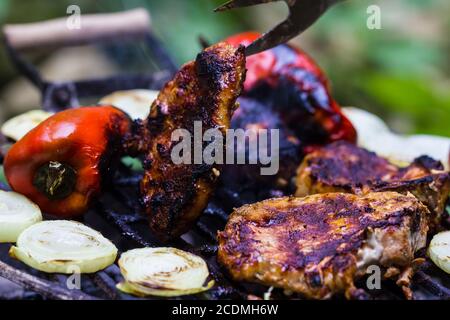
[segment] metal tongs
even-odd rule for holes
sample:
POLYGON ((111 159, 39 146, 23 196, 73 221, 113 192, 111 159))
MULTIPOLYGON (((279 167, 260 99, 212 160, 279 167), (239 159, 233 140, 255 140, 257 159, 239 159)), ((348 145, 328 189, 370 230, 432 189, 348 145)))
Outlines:
POLYGON ((281 23, 248 46, 246 49, 246 54, 247 56, 255 54, 274 47, 278 45, 286 42, 303 32, 310 26, 330 7, 334 4, 344 0, 231 0, 214 10, 216 11, 224 11, 235 8, 251 6, 266 3, 278 1, 285 1, 289 8, 289 14, 286 20, 281 23))

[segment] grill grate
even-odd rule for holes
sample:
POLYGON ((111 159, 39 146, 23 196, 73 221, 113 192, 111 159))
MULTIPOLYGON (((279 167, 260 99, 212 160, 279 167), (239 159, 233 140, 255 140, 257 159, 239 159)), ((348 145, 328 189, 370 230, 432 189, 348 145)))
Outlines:
MULTIPOLYGON (((124 251, 134 247, 149 246, 161 246, 162 244, 148 232, 147 222, 136 206, 138 202, 136 190, 140 175, 122 168, 120 176, 109 185, 113 186, 99 200, 94 210, 88 213, 83 222, 92 227, 100 230, 117 244, 120 251, 124 251)), ((28 290, 36 292, 46 298, 57 299, 91 300, 96 299, 141 299, 122 293, 115 288, 116 283, 122 280, 119 268, 113 265, 104 270, 94 274, 82 276, 82 290, 68 290, 66 284, 69 278, 64 275, 48 275, 29 268, 18 262, 12 260, 6 256, 6 246, 4 245, 0 255, 5 262, 0 262, 0 275, 22 286, 28 290)), ((165 245, 172 246, 194 253, 202 257, 207 261, 212 276, 216 282, 216 286, 208 292, 192 296, 181 297, 178 299, 247 299, 256 296, 261 297, 265 290, 260 286, 234 282, 228 278, 216 262, 217 247, 215 233, 224 227, 227 217, 226 210, 220 206, 218 200, 214 198, 207 207, 204 214, 192 231, 181 238, 165 245)), ((448 279, 432 263, 426 262, 413 278, 413 289, 417 299, 450 299, 450 286, 448 279)), ((383 286, 383 290, 368 292, 368 296, 377 299, 401 299, 402 295, 398 288, 393 284, 386 282, 383 286)), ((273 296, 283 298, 281 291, 274 291, 273 296)), ((234 194, 230 190, 223 193, 234 194)), ((222 193, 220 188, 217 193, 222 193)))

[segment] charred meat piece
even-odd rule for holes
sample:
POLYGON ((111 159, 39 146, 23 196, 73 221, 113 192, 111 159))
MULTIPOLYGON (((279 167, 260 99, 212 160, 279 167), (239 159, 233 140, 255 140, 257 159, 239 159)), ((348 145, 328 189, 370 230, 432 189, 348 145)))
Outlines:
POLYGON ((213 191, 218 172, 214 170, 214 165, 195 164, 191 157, 191 164, 175 164, 171 157, 172 148, 181 141, 170 140, 175 129, 186 129, 194 137, 194 122, 201 123, 202 133, 211 128, 219 128, 223 134, 230 125, 231 117, 236 107, 236 100, 240 93, 245 77, 245 60, 243 47, 235 48, 224 43, 220 43, 206 49, 198 55, 196 61, 185 64, 175 76, 173 80, 167 83, 152 106, 150 114, 141 127, 139 135, 143 137, 138 148, 146 154, 144 164, 145 173, 140 186, 145 210, 149 216, 151 229, 162 239, 166 240, 183 234, 190 228, 207 204, 210 195, 213 191))
POLYGON ((402 168, 397 167, 384 158, 378 156, 374 153, 345 142, 336 142, 310 154, 304 159, 298 170, 296 181, 297 188, 296 196, 303 196, 311 194, 333 192, 365 193, 375 191, 396 191, 402 193, 410 192, 426 205, 430 211, 430 227, 433 228, 439 224, 450 190, 450 174, 444 170, 441 163, 426 156, 419 157, 409 166, 402 168))
POLYGON ((379 192, 360 196, 344 193, 319 194, 302 198, 288 197, 267 200, 236 209, 230 217, 224 231, 218 234, 219 243, 218 258, 235 280, 260 283, 269 286, 273 286, 297 293, 309 298, 319 299, 328 298, 337 293, 345 293, 347 298, 353 298, 362 292, 354 287, 354 280, 364 275, 369 265, 379 265, 385 272, 403 274, 410 272, 415 252, 426 245, 427 227, 426 219, 429 210, 414 197, 393 192, 379 192))

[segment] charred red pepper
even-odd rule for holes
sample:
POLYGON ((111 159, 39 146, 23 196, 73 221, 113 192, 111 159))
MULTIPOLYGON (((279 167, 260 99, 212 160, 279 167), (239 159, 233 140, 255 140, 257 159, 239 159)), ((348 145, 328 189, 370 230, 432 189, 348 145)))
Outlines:
MULTIPOLYGON (((328 87, 327 79, 322 71, 311 57, 298 48, 287 45, 282 45, 278 47, 288 46, 290 52, 285 56, 279 54, 276 49, 269 50, 247 57, 246 66, 248 70, 246 75, 245 88, 246 91, 250 91, 257 83, 260 80, 270 76, 282 67, 288 65, 297 67, 313 73, 324 85, 328 87)), ((224 40, 234 46, 242 45, 247 46, 262 36, 258 32, 248 31, 230 37, 224 40)))
MULTIPOLYGON (((337 102, 332 98, 327 78, 312 58, 301 50, 292 46, 283 44, 267 51, 248 57, 246 65, 248 70, 245 85, 244 95, 255 99, 277 111, 285 123, 299 137, 304 152, 309 152, 318 146, 338 140, 356 141, 356 132, 352 124, 343 114, 337 102)), ((225 41, 233 45, 248 45, 261 36, 257 32, 246 32, 227 38, 225 41)))
POLYGON ((87 210, 92 198, 100 192, 103 174, 110 169, 116 159, 120 159, 120 154, 122 150, 121 139, 129 130, 131 121, 125 113, 111 106, 87 107, 67 110, 57 113, 40 124, 12 146, 6 156, 4 164, 5 175, 12 189, 26 196, 39 205, 44 212, 57 216, 66 218, 81 215, 87 210))

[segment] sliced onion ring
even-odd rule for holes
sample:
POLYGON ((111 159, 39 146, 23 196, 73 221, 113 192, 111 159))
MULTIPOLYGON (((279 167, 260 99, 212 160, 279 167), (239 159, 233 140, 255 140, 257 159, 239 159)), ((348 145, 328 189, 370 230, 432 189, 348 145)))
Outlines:
POLYGON ((429 250, 428 248, 428 253, 432 261, 441 269, 450 275, 450 231, 445 231, 435 235, 430 243, 429 250))
POLYGON ((14 192, 0 191, 0 242, 16 242, 20 234, 27 228, 32 225, 41 221, 42 217, 41 211, 37 205, 21 194, 14 192))
POLYGON ((114 263, 117 255, 117 248, 107 239, 98 232, 78 222, 61 220, 55 221, 46 221, 38 223, 26 229, 19 237, 17 241, 17 246, 13 246, 10 251, 10 255, 20 260, 29 266, 41 271, 52 273, 93 273, 103 269, 114 263))
POLYGON ((119 263, 120 269, 125 281, 117 285, 118 289, 127 293, 139 296, 146 296, 151 295, 156 296, 171 297, 185 295, 194 294, 208 290, 214 285, 214 281, 209 281, 205 286, 205 283, 209 275, 207 264, 202 258, 187 252, 174 248, 144 248, 131 250, 122 254, 119 263))
POLYGON ((138 89, 134 89, 135 90, 116 91, 107 96, 103 97, 98 103, 101 104, 112 105, 120 109, 125 112, 133 119, 145 119, 148 115, 150 111, 150 108, 153 102, 158 96, 159 92, 154 90, 138 89))
POLYGON ((40 110, 32 110, 12 118, 8 120, 2 125, 1 129, 1 133, 5 136, 12 139, 17 141, 19 140, 35 127, 48 118, 53 115, 53 113, 40 110))

